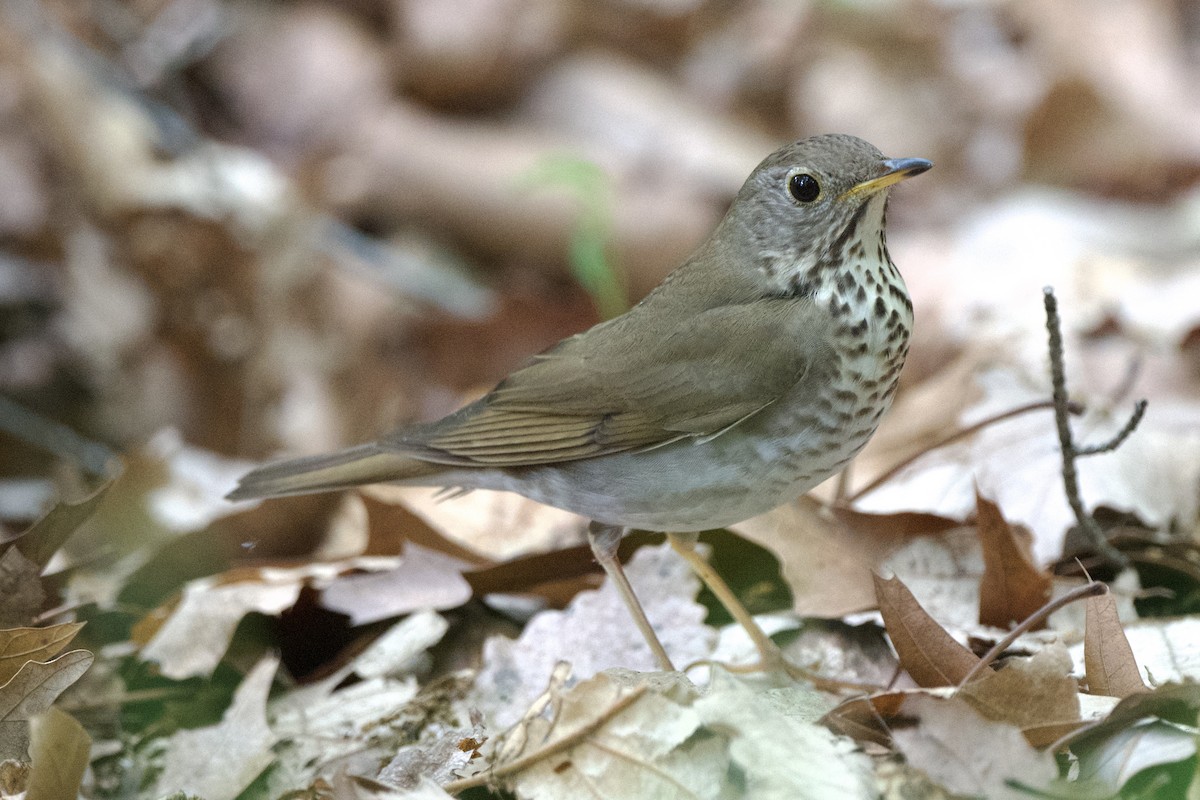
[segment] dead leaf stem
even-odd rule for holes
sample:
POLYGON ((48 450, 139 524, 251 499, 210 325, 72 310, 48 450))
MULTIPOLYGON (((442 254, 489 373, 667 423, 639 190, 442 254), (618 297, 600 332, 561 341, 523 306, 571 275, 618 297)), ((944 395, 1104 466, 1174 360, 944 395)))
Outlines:
MULTIPOLYGON (((970 436, 990 426, 1034 411, 1055 409, 1055 404, 1053 400, 1028 403, 988 417, 973 424, 953 432, 925 448, 901 460, 859 490, 839 501, 840 505, 852 505, 864 496, 876 490, 918 459, 931 452, 970 436)), ((1068 411, 1073 414, 1081 414, 1084 408, 1077 404, 1068 404, 1068 411)))
POLYGON ((961 689, 976 677, 982 670, 986 668, 1022 635, 1027 632, 1057 610, 1079 599, 1104 594, 1109 591, 1107 584, 1101 582, 1093 581, 1069 591, 1061 596, 1048 602, 1016 626, 1003 638, 994 645, 970 670, 959 683, 957 688, 961 689))

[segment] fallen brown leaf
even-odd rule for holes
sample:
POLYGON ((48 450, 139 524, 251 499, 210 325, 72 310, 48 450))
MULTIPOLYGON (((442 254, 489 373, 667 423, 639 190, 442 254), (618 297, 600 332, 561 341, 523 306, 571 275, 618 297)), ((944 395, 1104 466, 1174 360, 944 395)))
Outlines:
POLYGON ((391 491, 396 487, 377 487, 358 493, 365 508, 367 516, 368 540, 363 555, 396 555, 404 551, 406 543, 413 542, 423 547, 469 563, 476 568, 483 568, 495 563, 475 549, 466 546, 444 534, 442 530, 427 522, 425 518, 413 510, 403 501, 394 502, 377 492, 384 489, 391 491))
POLYGON ((1081 725, 1077 683, 1071 674, 1071 658, 1061 645, 1042 650, 1029 658, 1013 658, 1000 669, 986 674, 963 687, 958 694, 984 716, 989 719, 1013 724, 1020 728, 1031 745, 1043 748, 1081 725))
POLYGON ((502 560, 533 552, 540 552, 582 542, 587 520, 575 514, 538 503, 511 492, 476 490, 461 496, 447 497, 442 490, 434 488, 376 485, 362 489, 362 495, 385 504, 398 504, 418 518, 439 535, 472 551, 475 559, 486 558, 502 560))
POLYGON ((1030 616, 1050 599, 1051 577, 1034 565, 1031 549, 1032 535, 1023 527, 1010 525, 1004 518, 998 506, 977 492, 976 497, 977 523, 985 567, 980 586, 980 623, 1004 629, 1030 616))
POLYGON ((979 659, 965 647, 957 642, 924 610, 898 576, 887 580, 875 574, 874 581, 879 608, 901 663, 916 683, 923 687, 949 686, 956 685, 975 667, 979 659))
POLYGON ((24 556, 20 549, 15 547, 9 549, 0 556, 0 586, 4 587, 0 594, 0 627, 14 627, 28 625, 42 608, 45 600, 45 591, 42 585, 39 566, 24 556))
POLYGON ((81 782, 90 759, 92 740, 81 724, 68 714, 53 706, 31 720, 31 739, 30 752, 32 764, 27 793, 27 800, 62 800, 78 797, 81 782))
POLYGON ((0 685, 4 684, 14 676, 27 661, 45 661, 57 655, 73 638, 84 627, 84 623, 65 623, 42 628, 23 628, 0 630, 0 685))
POLYGON ((0 760, 13 758, 23 761, 25 731, 23 727, 14 731, 11 723, 23 723, 32 717, 47 710, 60 694, 77 681, 84 674, 94 661, 94 656, 86 650, 74 650, 46 662, 29 661, 8 681, 0 689, 0 727, 8 727, 0 739, 0 760))
POLYGON ((953 520, 928 514, 873 514, 823 506, 812 497, 806 496, 768 513, 730 527, 732 531, 770 550, 780 561, 782 575, 793 592, 793 612, 803 616, 837 617, 875 607, 872 573, 891 555, 915 538, 943 533, 957 526, 953 520))
POLYGON ((928 694, 936 697, 951 698, 957 690, 952 687, 936 687, 931 689, 917 689, 879 692, 865 697, 851 697, 821 717, 821 722, 837 733, 848 736, 860 742, 872 742, 891 749, 893 745, 891 733, 891 721, 899 715, 906 699, 913 694, 928 694))
POLYGON ((1115 598, 1110 592, 1105 594, 1088 598, 1085 605, 1086 613, 1084 658, 1088 685, 1090 693, 1123 698, 1147 691, 1130 645, 1118 617, 1115 598))
POLYGON ((17 546, 28 559, 43 569, 54 554, 86 520, 92 516, 112 485, 111 480, 85 498, 77 502, 59 502, 21 536, 17 546))

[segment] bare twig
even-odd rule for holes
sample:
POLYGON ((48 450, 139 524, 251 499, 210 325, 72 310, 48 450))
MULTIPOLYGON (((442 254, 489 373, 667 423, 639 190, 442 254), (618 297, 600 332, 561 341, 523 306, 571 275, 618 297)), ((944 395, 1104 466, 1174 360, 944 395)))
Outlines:
POLYGON ((1063 343, 1056 299, 1052 287, 1045 287, 1043 291, 1056 423, 1062 458, 1062 474, 1065 492, 1080 529, 1085 533, 1097 551, 1106 561, 1123 567, 1128 559, 1108 542, 1094 518, 1086 512, 1079 493, 1078 476, 1075 463, 1078 457, 1110 451, 1121 444, 1139 423, 1145 411, 1146 400, 1139 401, 1129 421, 1112 440, 1097 446, 1079 448, 1074 442, 1068 419, 1063 343))
POLYGON ((991 648, 967 674, 960 682, 957 688, 961 689, 977 676, 980 672, 988 666, 1021 635, 1030 630, 1060 608, 1082 598, 1101 595, 1108 592, 1108 586, 1101 582, 1089 582, 1066 593, 1059 597, 1048 602, 1024 620, 991 648))
POLYGON ((1108 452, 1114 450, 1122 444, 1126 438, 1130 435, 1140 422, 1144 414, 1148 404, 1145 399, 1140 399, 1135 405, 1134 412, 1121 430, 1108 441, 1100 444, 1083 447, 1077 447, 1075 453, 1076 457, 1084 457, 1108 452))

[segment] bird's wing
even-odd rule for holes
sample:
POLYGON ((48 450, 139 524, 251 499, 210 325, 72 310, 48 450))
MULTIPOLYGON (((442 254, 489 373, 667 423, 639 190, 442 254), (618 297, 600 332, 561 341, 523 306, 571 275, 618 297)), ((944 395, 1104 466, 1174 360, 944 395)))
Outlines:
POLYGON ((814 366, 828 359, 822 332, 813 330, 814 310, 809 299, 765 299, 750 305, 717 307, 696 313, 674 329, 644 336, 637 315, 619 319, 566 340, 512 374, 484 398, 432 425, 400 431, 381 441, 380 445, 426 461, 456 465, 511 467, 553 463, 660 446, 687 437, 712 438, 754 416, 815 372, 814 366))

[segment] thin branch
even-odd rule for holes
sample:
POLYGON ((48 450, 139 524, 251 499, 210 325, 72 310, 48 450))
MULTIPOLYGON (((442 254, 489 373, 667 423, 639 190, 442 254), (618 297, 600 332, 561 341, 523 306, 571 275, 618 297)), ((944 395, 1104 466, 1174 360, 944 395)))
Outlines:
MULTIPOLYGON (((901 471, 928 453, 975 434, 987 427, 1033 411, 1042 410, 1051 410, 1055 408, 1054 401, 1036 401, 993 415, 952 433, 923 449, 901 460, 875 479, 843 500, 842 504, 851 505, 866 495, 874 491, 897 475, 901 471)), ((1080 414, 1083 410, 1082 406, 1075 404, 1069 404, 1068 411, 1073 414, 1080 414)))
POLYGON ((1135 405, 1134 412, 1121 430, 1108 441, 1100 444, 1077 448, 1075 454, 1077 458, 1109 452, 1119 447, 1138 425, 1143 417, 1148 404, 1146 399, 1140 399, 1135 405))
POLYGON ((1106 561, 1121 566, 1127 564, 1127 558, 1108 542, 1094 518, 1087 513, 1080 496, 1076 460, 1080 456, 1106 451, 1119 445, 1137 425, 1145 411, 1145 400, 1139 402, 1129 422, 1113 440, 1095 448, 1078 448, 1074 442, 1068 419, 1068 405, 1064 361, 1064 350, 1056 299, 1051 286, 1043 289, 1056 425, 1062 456, 1062 475, 1065 493, 1080 528, 1087 536, 1096 550, 1106 561))
POLYGON ((1093 581, 1076 588, 1045 604, 1019 624, 987 652, 959 683, 957 688, 961 689, 977 676, 982 670, 986 668, 1022 635, 1031 629, 1057 610, 1081 598, 1106 594, 1109 590, 1107 584, 1093 581))

